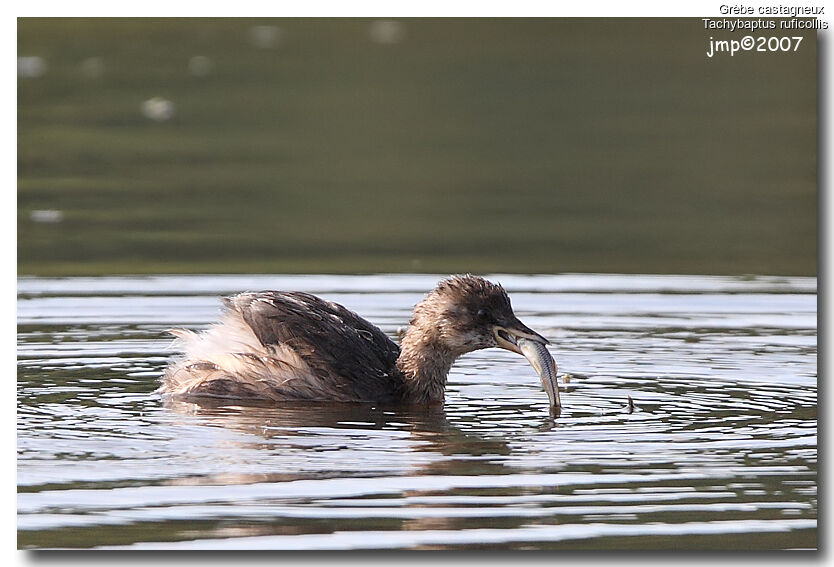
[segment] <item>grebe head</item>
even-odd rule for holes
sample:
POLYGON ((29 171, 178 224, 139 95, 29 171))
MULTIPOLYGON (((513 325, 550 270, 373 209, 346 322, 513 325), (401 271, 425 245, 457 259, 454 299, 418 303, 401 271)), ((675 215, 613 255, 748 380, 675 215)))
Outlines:
POLYGON ((517 344, 519 337, 546 344, 548 340, 525 325, 514 315, 508 295, 502 286, 477 276, 464 275, 452 277, 442 281, 415 309, 412 325, 422 329, 423 334, 457 355, 488 347, 498 347, 522 354, 517 344))

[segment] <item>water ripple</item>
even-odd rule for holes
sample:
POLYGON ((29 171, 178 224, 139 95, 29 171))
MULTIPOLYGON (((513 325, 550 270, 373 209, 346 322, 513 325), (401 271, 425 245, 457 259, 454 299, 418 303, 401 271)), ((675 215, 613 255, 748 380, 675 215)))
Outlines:
POLYGON ((18 315, 18 528, 21 547, 83 547, 263 549, 478 548, 631 549, 816 547, 817 494, 816 280, 812 278, 737 278, 576 275, 495 277, 508 287, 520 318, 550 338, 561 373, 571 375, 562 385, 564 410, 554 418, 534 372, 520 356, 492 349, 463 356, 450 374, 445 408, 427 412, 358 404, 288 404, 279 408, 165 403, 151 391, 172 353, 166 329, 173 325, 202 329, 217 317, 220 295, 256 288, 302 289, 327 296, 367 316, 392 336, 436 277, 422 276, 209 276, 19 279, 18 315))

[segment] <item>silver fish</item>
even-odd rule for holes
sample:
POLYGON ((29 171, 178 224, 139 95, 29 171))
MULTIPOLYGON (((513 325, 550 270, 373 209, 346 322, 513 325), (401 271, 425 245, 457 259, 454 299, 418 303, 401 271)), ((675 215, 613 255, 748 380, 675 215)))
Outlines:
POLYGON ((544 344, 523 338, 517 338, 517 345, 539 375, 544 389, 547 392, 551 407, 560 408, 561 404, 557 380, 557 366, 553 358, 544 344))

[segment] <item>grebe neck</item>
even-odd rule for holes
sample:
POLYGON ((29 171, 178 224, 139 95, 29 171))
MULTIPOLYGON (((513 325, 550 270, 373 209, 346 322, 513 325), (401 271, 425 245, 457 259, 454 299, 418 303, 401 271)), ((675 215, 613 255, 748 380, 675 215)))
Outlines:
POLYGON ((400 354, 397 361, 397 365, 404 377, 407 388, 406 397, 408 401, 416 403, 443 403, 447 376, 457 355, 443 345, 433 333, 427 333, 411 324, 402 339, 400 354))

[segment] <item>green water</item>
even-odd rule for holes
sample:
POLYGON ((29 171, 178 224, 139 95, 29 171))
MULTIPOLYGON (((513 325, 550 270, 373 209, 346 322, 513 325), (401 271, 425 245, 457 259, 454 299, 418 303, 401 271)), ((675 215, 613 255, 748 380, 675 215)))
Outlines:
POLYGON ((731 36, 704 29, 701 19, 552 19, 404 20, 395 44, 371 41, 371 20, 23 19, 18 24, 18 56, 41 56, 48 65, 45 75, 18 79, 18 273, 68 275, 120 273, 253 272, 345 273, 364 272, 563 272, 816 274, 816 40, 807 33, 799 51, 706 58, 707 39, 731 36), (155 95, 173 101, 177 112, 171 120, 156 123, 141 114, 141 103, 155 95), (273 48, 254 47, 249 36, 253 25, 278 25, 281 38, 273 48), (33 222, 31 210, 62 210, 61 223, 33 222), (189 74, 189 60, 197 55, 210 58, 207 75, 189 74), (98 57, 98 76, 90 76, 90 57, 98 57))

